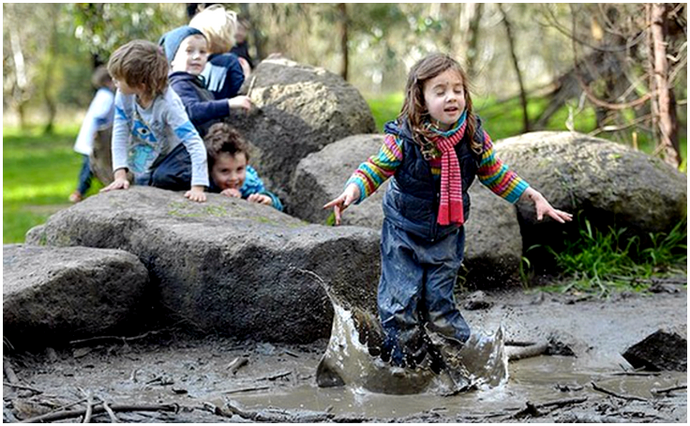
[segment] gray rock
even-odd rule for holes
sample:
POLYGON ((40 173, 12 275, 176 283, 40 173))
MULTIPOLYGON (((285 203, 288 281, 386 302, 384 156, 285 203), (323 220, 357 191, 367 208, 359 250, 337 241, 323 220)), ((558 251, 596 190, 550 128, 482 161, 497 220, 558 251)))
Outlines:
POLYGON ((465 280, 466 287, 476 289, 487 289, 504 288, 518 284, 520 280, 519 271, 523 247, 519 224, 515 206, 497 196, 477 181, 469 189, 471 200, 471 209, 469 217, 465 225, 466 239, 464 264, 461 273, 465 280))
MULTIPOLYGON (((313 223, 325 223, 332 213, 332 209, 324 210, 322 206, 342 193, 345 187, 345 183, 362 162, 379 151, 384 141, 384 135, 372 134, 361 134, 347 137, 324 147, 320 151, 312 153, 300 161, 295 172, 291 188, 293 202, 293 215, 313 223)), ((358 205, 353 205, 345 211, 342 217, 342 225, 362 226, 380 230, 383 222, 382 198, 388 185, 387 180, 374 194, 358 205)))
POLYGON ((52 342, 64 344, 67 340, 103 334, 131 324, 138 309, 148 282, 148 272, 135 255, 119 250, 104 250, 82 247, 70 247, 62 248, 19 245, 5 245, 3 251, 3 311, 4 335, 14 347, 45 346, 52 342))
MULTIPOLYGON (((642 235, 652 232, 668 231, 685 217, 687 204, 687 176, 658 159, 620 144, 577 133, 561 132, 534 132, 496 142, 496 148, 500 158, 548 199, 554 207, 574 213, 582 212, 595 225, 605 229, 614 223, 642 235)), ((517 206, 522 227, 523 243, 527 248, 532 244, 549 242, 549 237, 563 240, 563 228, 550 219, 538 224, 532 203, 520 201, 517 206)))
POLYGON ((349 135, 375 132, 375 123, 368 105, 357 89, 338 76, 323 69, 300 64, 284 59, 263 61, 244 85, 241 92, 246 93, 253 82, 250 97, 257 107, 249 114, 233 111, 228 121, 239 130, 253 146, 251 163, 259 172, 268 188, 276 192, 286 204, 286 212, 291 213, 294 204, 288 191, 292 176, 300 160, 330 144, 349 135))
POLYGON ((352 292, 366 299, 375 293, 380 269, 378 233, 368 229, 353 227, 327 227, 308 224, 269 207, 209 193, 207 203, 193 203, 181 194, 149 187, 134 187, 129 189, 100 194, 51 216, 41 231, 28 233, 27 242, 61 246, 77 245, 106 248, 120 248, 136 255, 147 268, 157 289, 157 298, 171 320, 180 320, 202 331, 267 341, 308 342, 328 335, 331 326, 332 309, 319 279, 339 288, 355 288, 352 292))

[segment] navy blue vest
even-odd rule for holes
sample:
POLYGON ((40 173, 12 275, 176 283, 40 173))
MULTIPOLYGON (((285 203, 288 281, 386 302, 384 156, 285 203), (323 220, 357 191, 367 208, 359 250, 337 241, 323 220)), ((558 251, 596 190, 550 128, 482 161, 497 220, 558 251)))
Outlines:
MULTIPOLYGON (((383 201, 383 209, 385 217, 398 227, 433 242, 460 228, 455 224, 443 226, 437 223, 437 216, 440 199, 440 178, 433 178, 429 162, 424 158, 419 146, 414 142, 411 131, 406 121, 400 123, 392 121, 385 124, 385 132, 402 138, 403 161, 391 179, 383 201)), ((455 147, 456 153, 461 167, 463 207, 464 219, 468 220, 470 207, 470 198, 468 191, 476 176, 480 158, 472 152, 469 142, 469 136, 467 133, 455 147)), ((474 135, 476 140, 483 141, 483 130, 477 117, 477 128, 474 135)))

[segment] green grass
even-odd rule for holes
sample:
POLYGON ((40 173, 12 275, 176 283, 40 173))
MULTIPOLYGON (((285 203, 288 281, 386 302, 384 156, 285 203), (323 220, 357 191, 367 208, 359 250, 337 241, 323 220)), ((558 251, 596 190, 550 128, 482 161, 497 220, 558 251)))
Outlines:
MULTIPOLYGON (((45 222, 49 216, 60 209, 69 207, 68 195, 76 188, 78 174, 83 158, 72 150, 79 127, 78 123, 71 125, 58 125, 53 136, 41 136, 39 126, 22 133, 19 129, 5 126, 3 130, 3 244, 24 242, 25 233, 34 226, 45 222)), ((96 181, 87 195, 97 192, 101 185, 96 181)))
POLYGON ((557 252, 547 247, 555 259, 566 283, 543 288, 548 291, 569 292, 584 294, 592 294, 598 297, 607 297, 611 292, 623 290, 646 291, 651 285, 651 277, 685 274, 687 259, 687 219, 682 220, 669 233, 651 233, 642 237, 637 235, 626 236, 626 228, 610 228, 606 231, 594 229, 586 218, 580 218, 579 237, 572 241, 565 241, 565 248, 557 252))

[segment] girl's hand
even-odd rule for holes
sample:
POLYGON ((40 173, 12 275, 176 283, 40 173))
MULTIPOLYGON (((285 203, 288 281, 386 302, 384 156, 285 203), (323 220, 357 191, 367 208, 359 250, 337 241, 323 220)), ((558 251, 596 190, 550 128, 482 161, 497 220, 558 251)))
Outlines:
POLYGON ((204 186, 200 186, 196 185, 198 186, 192 186, 190 190, 185 193, 184 196, 192 201, 199 202, 205 202, 207 198, 206 199, 206 194, 204 192, 204 186))
POLYGON ((221 190, 221 195, 222 195, 235 198, 241 198, 241 194, 239 190, 233 188, 229 188, 222 191, 221 190))
POLYGON ((102 192, 107 192, 112 190, 125 189, 129 188, 130 184, 127 178, 127 173, 125 169, 117 169, 114 174, 114 181, 110 184, 99 191, 102 192))
POLYGON ((260 194, 252 194, 248 196, 247 200, 250 202, 262 204, 267 205, 272 205, 272 201, 270 197, 266 195, 260 194))
POLYGON ((356 184, 352 183, 353 184, 348 185, 344 191, 340 196, 324 205, 323 208, 326 209, 333 207, 335 216, 335 224, 340 226, 341 220, 341 213, 351 204, 359 199, 361 195, 359 188, 356 184))
POLYGON ((534 202, 538 221, 542 221, 545 214, 560 223, 572 221, 572 214, 556 209, 554 209, 542 194, 530 187, 525 191, 524 195, 534 202))
POLYGON ((241 95, 228 99, 229 108, 234 109, 243 109, 249 111, 252 106, 252 102, 248 96, 241 95))

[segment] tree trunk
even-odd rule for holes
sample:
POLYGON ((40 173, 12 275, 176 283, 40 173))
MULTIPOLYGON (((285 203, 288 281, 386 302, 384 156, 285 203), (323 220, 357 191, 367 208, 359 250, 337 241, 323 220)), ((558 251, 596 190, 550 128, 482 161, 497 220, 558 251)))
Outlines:
POLYGON ((658 150, 665 161, 677 168, 680 163, 678 125, 675 96, 669 83, 669 70, 666 46, 668 38, 668 24, 667 19, 669 11, 674 5, 653 3, 651 7, 650 15, 653 47, 653 72, 656 91, 655 97, 658 108, 658 127, 659 133, 658 150))
POLYGON ((26 92, 29 83, 25 65, 23 51, 21 45, 21 38, 16 25, 9 25, 10 40, 10 44, 12 52, 15 75, 15 88, 13 91, 13 99, 20 121, 20 126, 22 130, 26 130, 27 126, 25 109, 27 101, 26 92))
POLYGON ((520 90, 520 96, 523 112, 523 131, 528 132, 530 128, 527 106, 527 98, 517 56, 514 44, 514 38, 511 25, 506 14, 502 4, 499 3, 498 6, 503 18, 503 22, 505 27, 511 55, 512 61, 514 67, 520 90))
POLYGON ((44 134, 52 134, 54 130, 54 125, 57 109, 57 103, 51 89, 54 83, 54 70, 56 67, 56 63, 58 56, 58 50, 59 36, 57 26, 57 16, 59 11, 54 9, 61 7, 58 5, 51 5, 50 14, 50 34, 48 54, 48 60, 43 87, 43 93, 48 113, 47 123, 44 129, 44 134))
MULTIPOLYGON (((251 25, 251 31, 252 41, 255 48, 254 65, 255 65, 266 57, 265 50, 266 52, 265 45, 266 40, 263 38, 259 29, 259 24, 258 20, 252 18, 252 17, 248 3, 240 3, 240 9, 241 15, 249 21, 251 25)), ((256 4, 255 7, 264 7, 264 4, 256 4)), ((249 37, 248 33, 247 37, 249 37)))
POLYGON ((466 34, 464 45, 466 61, 466 71, 469 78, 471 79, 476 76, 476 65, 478 54, 479 26, 483 13, 483 3, 469 3, 464 5, 464 15, 462 23, 458 32, 466 34))
POLYGON ((340 42, 342 58, 340 75, 347 81, 348 79, 349 63, 348 40, 348 34, 349 20, 347 10, 347 3, 338 3, 337 8, 339 13, 340 29, 340 42))

